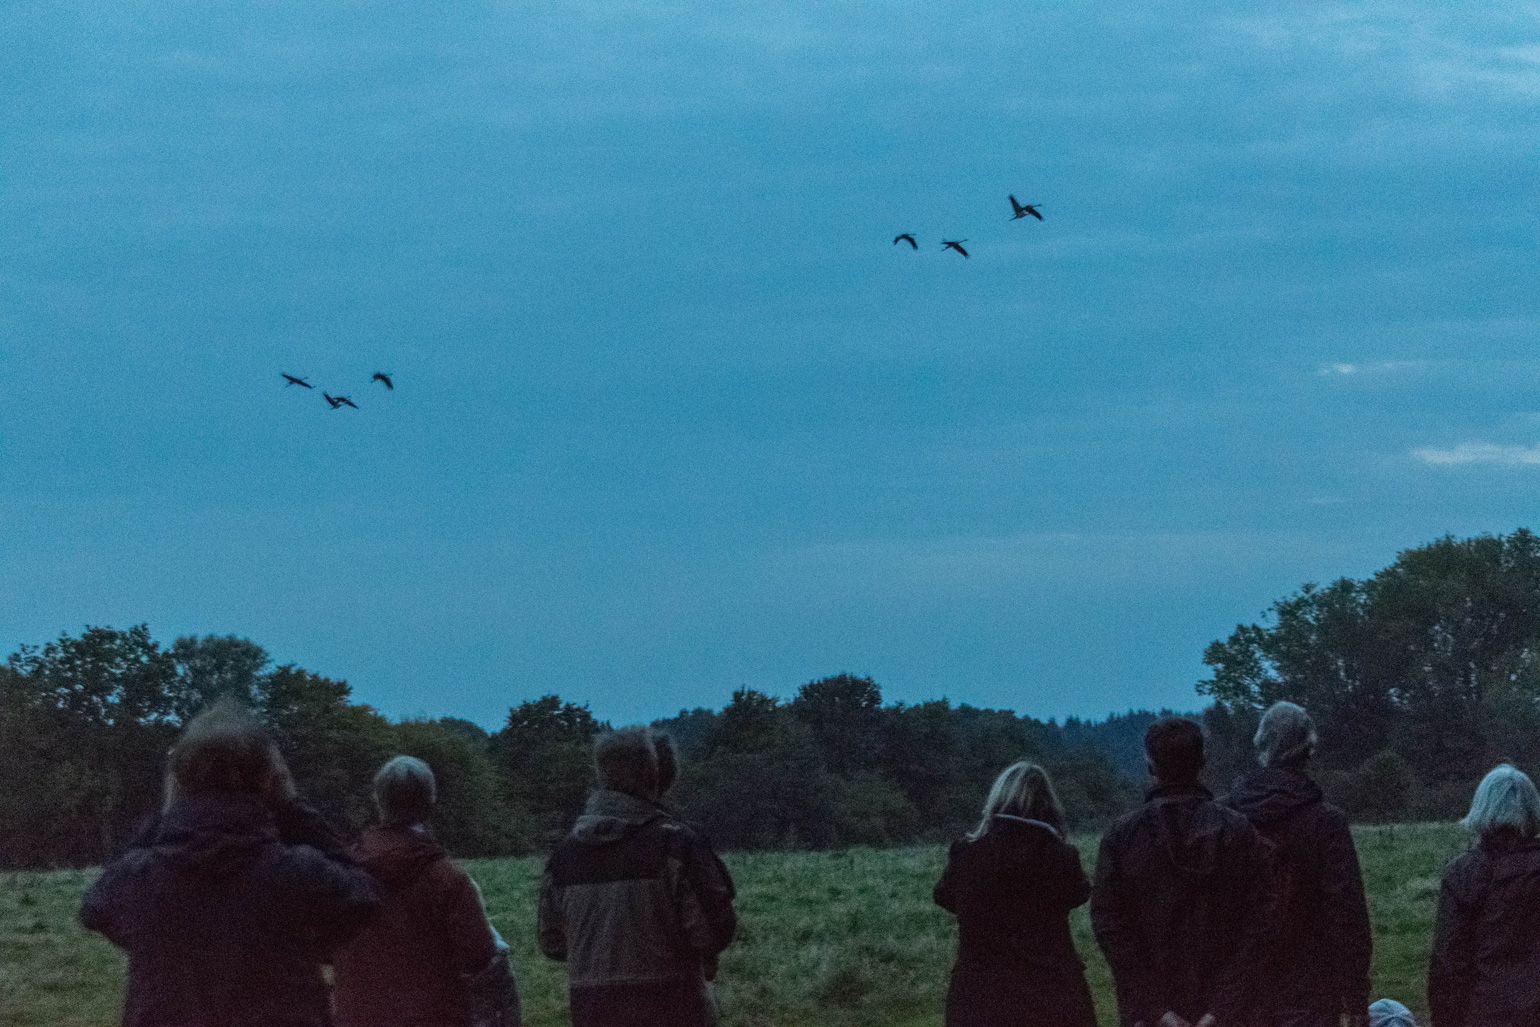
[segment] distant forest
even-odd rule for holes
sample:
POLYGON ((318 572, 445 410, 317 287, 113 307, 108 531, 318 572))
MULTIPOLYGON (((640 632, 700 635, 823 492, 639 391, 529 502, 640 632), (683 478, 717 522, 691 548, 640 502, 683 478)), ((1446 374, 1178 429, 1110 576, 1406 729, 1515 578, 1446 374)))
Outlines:
MULTIPOLYGON (((158 803, 165 755, 183 721, 219 695, 236 694, 271 726, 305 796, 350 830, 368 822, 371 774, 391 754, 414 754, 432 765, 441 784, 436 829, 446 845, 464 857, 515 854, 544 849, 572 823, 590 784, 591 741, 605 726, 586 707, 549 695, 516 705, 494 734, 460 718, 392 721, 353 699, 348 685, 289 665, 275 667, 261 645, 236 636, 182 637, 162 647, 143 625, 125 630, 95 627, 11 654, 0 676, 0 867, 96 864, 122 844, 158 803)), ((1261 708, 1283 697, 1308 706, 1322 730, 1317 772, 1330 797, 1358 820, 1442 819, 1461 813, 1477 778, 1500 759, 1533 768, 1540 751, 1540 541, 1523 529, 1508 536, 1444 539, 1413 549, 1371 578, 1307 587, 1275 603, 1261 624, 1242 625, 1204 652, 1213 675, 1196 686, 1212 703, 1201 715, 1210 739, 1210 780, 1222 786, 1252 765, 1250 741, 1261 708)), ((946 701, 886 704, 872 679, 841 673, 804 684, 789 702, 744 687, 721 710, 695 709, 655 723, 679 742, 686 771, 670 800, 725 848, 887 845, 946 838, 970 825, 995 774, 1014 759, 1032 758, 1050 769, 1075 829, 1096 830, 1133 804, 1145 784, 1141 737, 1156 713, 1140 710, 1098 721, 1049 721, 946 701)))

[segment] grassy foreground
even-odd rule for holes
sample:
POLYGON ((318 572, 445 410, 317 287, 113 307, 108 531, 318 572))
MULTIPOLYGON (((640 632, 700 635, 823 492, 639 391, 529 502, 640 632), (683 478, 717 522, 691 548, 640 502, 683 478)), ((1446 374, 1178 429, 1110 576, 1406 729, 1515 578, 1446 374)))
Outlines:
MULTIPOLYGON (((938 1024, 955 938, 953 919, 931 903, 930 893, 944 862, 944 849, 925 847, 882 851, 859 849, 840 852, 736 854, 727 859, 739 887, 740 937, 723 959, 718 989, 728 1026, 865 1025, 888 1027, 938 1024)), ((111 945, 79 928, 74 915, 92 872, 0 874, 0 1024, 10 1027, 107 1027, 118 1023, 125 960, 111 945)), ((1467 844, 1463 832, 1449 824, 1359 828, 1356 833, 1375 929, 1375 997, 1396 997, 1424 1016, 1423 978, 1441 869, 1467 844)), ((483 887, 492 919, 513 948, 527 1023, 540 1027, 565 1023, 565 972, 539 955, 532 940, 539 860, 475 860, 467 865, 483 887)), ((1116 1024, 1110 979, 1081 908, 1073 919, 1077 945, 1086 962, 1102 1025, 1116 1024)), ((1095 838, 1080 839, 1089 873, 1095 858, 1095 838)))

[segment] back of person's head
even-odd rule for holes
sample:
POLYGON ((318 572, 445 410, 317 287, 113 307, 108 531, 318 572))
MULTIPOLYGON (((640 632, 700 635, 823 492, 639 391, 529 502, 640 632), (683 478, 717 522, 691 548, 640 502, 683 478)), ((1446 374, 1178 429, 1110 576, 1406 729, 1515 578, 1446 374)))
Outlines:
POLYGON ((389 826, 411 826, 421 823, 429 816, 436 801, 436 782, 433 772, 426 762, 410 756, 397 756, 386 762, 377 773, 373 781, 374 800, 382 822, 389 826))
POLYGON ((1483 838, 1502 832, 1513 832, 1526 839, 1535 838, 1540 831, 1540 795, 1529 777, 1511 765, 1503 764, 1490 771, 1476 788, 1469 812, 1462 822, 1463 826, 1483 838))
POLYGON ((1183 785, 1196 783, 1205 764, 1203 733, 1198 724, 1186 717, 1168 716, 1156 720, 1146 731, 1144 742, 1146 754, 1153 776, 1162 784, 1183 785))
POLYGON ((1389 999, 1381 999, 1370 1005, 1368 1013, 1369 1017, 1369 1027, 1418 1027, 1410 1010, 1399 1002, 1389 999))
POLYGON ((176 795, 217 792, 244 793, 268 797, 288 775, 274 741, 256 718, 234 699, 221 699, 188 722, 170 755, 169 773, 176 795))
POLYGON ((1291 702, 1281 701, 1274 704, 1264 713, 1253 741, 1260 763, 1266 767, 1286 767, 1303 765, 1313 754, 1318 742, 1317 732, 1311 718, 1305 709, 1291 702))
POLYGON ((977 839, 988 831, 995 816, 1004 815, 1037 821, 1046 824, 1062 835, 1065 829, 1065 815, 1048 775, 1040 766, 1027 761, 1018 761, 1005 769, 996 779, 985 801, 981 820, 969 837, 977 839))
POLYGON ((671 739, 666 735, 654 732, 650 727, 640 726, 607 731, 595 742, 595 767, 599 788, 621 792, 649 801, 661 798, 676 781, 679 771, 678 756, 671 739))

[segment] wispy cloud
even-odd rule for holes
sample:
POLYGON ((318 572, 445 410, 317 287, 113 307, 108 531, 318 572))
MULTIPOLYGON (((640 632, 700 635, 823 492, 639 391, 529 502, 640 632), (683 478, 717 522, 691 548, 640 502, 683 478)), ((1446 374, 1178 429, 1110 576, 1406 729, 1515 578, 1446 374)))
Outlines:
POLYGON ((1425 366, 1426 361, 1397 361, 1393 360, 1361 364, 1342 362, 1334 362, 1321 365, 1318 370, 1319 374, 1325 376, 1342 376, 1396 372, 1412 370, 1425 366))
POLYGON ((1446 449, 1424 448, 1413 450, 1413 456, 1431 465, 1456 465, 1483 464, 1509 466, 1540 466, 1540 447, 1504 446, 1487 443, 1468 443, 1446 449))

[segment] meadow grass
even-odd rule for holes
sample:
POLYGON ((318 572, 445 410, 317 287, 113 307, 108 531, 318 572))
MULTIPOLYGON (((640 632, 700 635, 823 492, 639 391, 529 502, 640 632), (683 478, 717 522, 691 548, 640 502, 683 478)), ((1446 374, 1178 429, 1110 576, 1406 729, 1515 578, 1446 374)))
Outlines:
MULTIPOLYGON (((953 919, 931 903, 931 890, 946 857, 940 846, 886 850, 855 849, 828 853, 745 853, 726 858, 739 887, 740 936, 723 958, 718 987, 726 1024, 741 1027, 777 1025, 903 1027, 938 1024, 956 935, 953 919)), ((75 914, 90 871, 0 874, 0 1023, 8 1027, 108 1027, 117 1023, 125 960, 111 945, 79 928, 75 914)), ((1465 834, 1452 825, 1398 825, 1356 829, 1375 930, 1375 997, 1395 997, 1424 1015, 1423 979, 1440 876, 1448 861, 1466 846, 1465 834)), ((489 914, 512 948, 527 1023, 539 1027, 566 1023, 564 970, 539 955, 532 937, 539 859, 475 860, 466 865, 484 889, 489 914)), ((1077 946, 1084 957, 1102 1025, 1117 1023, 1110 979, 1081 908, 1072 919, 1077 946)), ((1095 861, 1095 838, 1078 839, 1089 873, 1095 861)))

